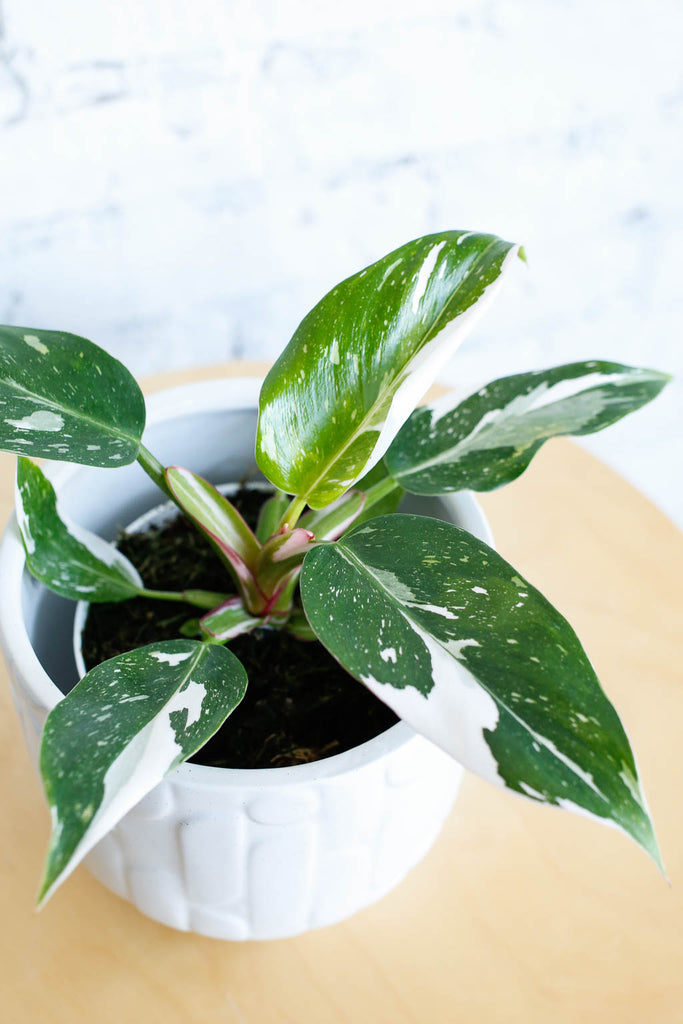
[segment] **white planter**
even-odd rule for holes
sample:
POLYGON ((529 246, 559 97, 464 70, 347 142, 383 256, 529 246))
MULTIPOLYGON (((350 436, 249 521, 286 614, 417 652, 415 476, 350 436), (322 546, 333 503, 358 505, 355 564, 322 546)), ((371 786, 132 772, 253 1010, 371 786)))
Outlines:
MULTIPOLYGON (((318 762, 279 769, 233 770, 182 764, 134 808, 85 860, 100 882, 149 916, 168 926, 222 939, 268 939, 284 937, 340 921, 389 892, 425 854, 434 841, 458 791, 463 768, 401 722, 362 746, 318 762)), ((16 524, 12 518, 0 546, 0 637, 10 672, 13 695, 31 758, 37 766, 40 736, 47 713, 78 679, 71 645, 74 605, 45 591, 26 571, 16 524)), ((148 402, 147 445, 163 463, 186 465, 215 481, 257 477, 253 452, 259 379, 234 378, 189 385, 154 395, 148 402)), ((158 503, 159 492, 136 464, 115 471, 54 464, 49 471, 65 514, 110 539, 118 529, 158 503)), ((472 495, 462 494, 448 498, 415 500, 411 510, 450 519, 490 543, 489 527, 472 495)))

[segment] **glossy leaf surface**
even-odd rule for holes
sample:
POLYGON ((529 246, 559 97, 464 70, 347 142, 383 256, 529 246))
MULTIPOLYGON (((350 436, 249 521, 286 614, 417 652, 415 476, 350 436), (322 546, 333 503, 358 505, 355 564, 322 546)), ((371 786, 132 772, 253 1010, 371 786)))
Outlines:
POLYGON ((16 515, 29 569, 34 576, 50 589, 66 598, 94 602, 108 602, 125 600, 138 594, 142 588, 140 576, 131 562, 113 546, 89 531, 61 517, 58 510, 55 490, 39 467, 27 458, 20 457, 17 462, 16 515))
POLYGON ((314 632, 340 663, 407 722, 481 777, 538 801, 585 812, 620 826, 661 863, 628 739, 571 626, 550 603, 494 551, 462 529, 439 520, 399 514, 374 519, 352 531, 335 544, 314 549, 304 561, 301 582, 304 609, 314 632))
POLYGON ((145 406, 142 394, 135 380, 124 366, 94 343, 72 334, 15 327, 0 327, 0 449, 18 454, 110 468, 126 465, 136 459, 145 422, 145 406))
POLYGON ((304 497, 313 509, 322 508, 336 499, 379 460, 406 419, 498 289, 502 273, 519 248, 492 235, 453 231, 426 236, 401 247, 335 287, 305 318, 265 380, 261 393, 256 455, 260 469, 281 490, 304 497))
POLYGON ((153 644, 114 658, 92 669, 48 716, 41 747, 41 770, 52 817, 52 835, 39 899, 43 903, 88 852, 136 803, 159 783, 167 773, 199 749, 211 737, 244 696, 247 675, 237 658, 224 647, 184 639, 153 644))
POLYGON ((535 454, 549 438, 562 435, 584 435, 602 430, 655 398, 670 378, 665 373, 608 362, 589 361, 569 364, 547 370, 520 374, 496 380, 460 403, 454 403, 451 396, 415 411, 404 425, 386 455, 386 463, 392 475, 406 489, 417 494, 437 494, 464 489, 488 491, 511 481, 525 470, 535 454))

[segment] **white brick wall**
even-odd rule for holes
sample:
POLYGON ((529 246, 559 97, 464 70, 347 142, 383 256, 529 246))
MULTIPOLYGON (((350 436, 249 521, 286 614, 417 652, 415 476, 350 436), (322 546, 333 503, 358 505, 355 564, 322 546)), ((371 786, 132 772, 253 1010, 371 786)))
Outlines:
MULTIPOLYGON (((329 5, 297 0, 131 0, 100 4, 88 0, 0 0, 0 321, 77 331, 110 348, 137 372, 244 356, 274 357, 308 308, 337 280, 411 237, 450 226, 490 230, 526 243, 529 262, 460 354, 449 379, 468 381, 584 357, 602 357, 667 369, 683 378, 679 239, 682 226, 683 77, 680 58, 683 10, 678 0, 563 0, 423 0, 420 4, 371 0, 329 5)), ((683 385, 675 383, 655 405, 589 442, 591 448, 633 480, 683 525, 681 414, 683 385)))

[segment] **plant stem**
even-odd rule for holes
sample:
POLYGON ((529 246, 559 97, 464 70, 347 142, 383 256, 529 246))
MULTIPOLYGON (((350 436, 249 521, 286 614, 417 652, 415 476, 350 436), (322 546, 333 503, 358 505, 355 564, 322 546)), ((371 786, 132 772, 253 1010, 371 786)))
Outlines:
POLYGON ((370 487, 365 493, 365 498, 364 511, 375 505, 394 490, 400 487, 400 484, 390 476, 388 475, 370 487))
POLYGON ((139 596, 152 599, 189 603, 197 607, 210 610, 227 600, 228 595, 198 590, 189 590, 180 592, 143 589, 139 591, 139 596))
POLYGON ((275 533, 286 530, 291 530, 298 520, 306 506, 306 499, 295 496, 291 501, 288 507, 280 520, 276 529, 275 533))
POLYGON ((139 450, 137 458, 138 462, 153 481, 161 490, 177 504, 166 482, 163 465, 156 458, 145 446, 141 444, 139 450))

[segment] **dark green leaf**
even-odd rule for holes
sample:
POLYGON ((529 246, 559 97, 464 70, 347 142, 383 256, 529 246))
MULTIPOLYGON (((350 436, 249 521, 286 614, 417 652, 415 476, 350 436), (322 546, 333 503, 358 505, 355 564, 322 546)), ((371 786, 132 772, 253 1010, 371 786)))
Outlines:
POLYGON ((212 736, 244 696, 247 675, 237 658, 223 647, 184 639, 153 644, 114 658, 92 669, 48 715, 41 746, 41 770, 52 817, 52 835, 39 899, 43 903, 90 850, 136 803, 159 783, 167 773, 198 750, 212 736))
POLYGON ((517 478, 527 467, 537 451, 551 437, 563 435, 584 435, 602 430, 655 398, 670 378, 656 371, 634 368, 615 363, 591 361, 568 364, 547 370, 520 374, 496 380, 456 405, 451 396, 415 411, 404 425, 386 455, 386 463, 392 475, 406 489, 417 494, 437 494, 465 489, 488 491, 517 478))
POLYGON ((0 327, 0 449, 13 453, 111 468, 124 465, 136 459, 145 422, 145 408, 143 396, 135 380, 122 364, 92 342, 71 334, 20 327, 0 327))
POLYGON ((617 823, 662 865, 630 746, 615 710, 609 702, 571 626, 547 600, 494 551, 464 531, 440 520, 399 514, 374 519, 354 529, 337 543, 313 549, 304 560, 301 582, 304 609, 314 632, 340 663, 407 722, 482 777, 531 798, 617 823))
POLYGON ((423 237, 409 243, 336 286, 305 318, 265 380, 261 393, 256 455, 261 470, 279 489, 306 499, 311 508, 320 509, 335 500, 379 460, 408 416, 498 289, 501 275, 519 248, 492 235, 452 231, 423 237))
POLYGON ((125 600, 138 594, 142 588, 142 582, 136 569, 120 551, 91 532, 62 518, 58 512, 55 491, 38 466, 26 458, 20 457, 17 462, 16 516, 26 555, 27 564, 32 574, 50 589, 67 598, 92 602, 108 602, 125 600))

